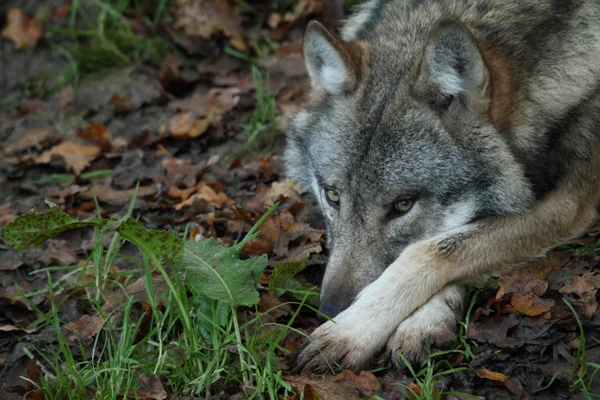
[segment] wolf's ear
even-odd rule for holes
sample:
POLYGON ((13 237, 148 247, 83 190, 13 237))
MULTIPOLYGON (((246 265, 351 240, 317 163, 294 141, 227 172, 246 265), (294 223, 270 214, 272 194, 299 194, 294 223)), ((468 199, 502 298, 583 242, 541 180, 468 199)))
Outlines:
POLYGON ((489 105, 489 71, 473 35, 458 21, 451 19, 443 19, 432 31, 424 50, 415 87, 420 95, 426 98, 431 105, 443 111, 450 109, 455 99, 462 99, 461 103, 475 109, 481 110, 481 106, 489 105))
POLYGON ((323 88, 331 94, 340 94, 344 92, 350 92, 354 90, 358 82, 360 61, 362 53, 358 46, 344 42, 335 35, 327 30, 323 25, 316 21, 310 21, 305 32, 303 49, 306 67, 313 86, 323 88))

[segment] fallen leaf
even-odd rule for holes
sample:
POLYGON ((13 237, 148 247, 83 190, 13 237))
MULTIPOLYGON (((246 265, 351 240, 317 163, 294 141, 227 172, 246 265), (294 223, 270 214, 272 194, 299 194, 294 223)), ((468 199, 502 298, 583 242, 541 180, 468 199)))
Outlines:
POLYGON ((92 123, 85 129, 80 129, 76 132, 76 136, 92 143, 99 147, 103 150, 110 150, 112 146, 110 139, 110 135, 109 131, 107 127, 101 124, 96 123, 92 123))
POLYGON ((192 206, 195 200, 200 200, 205 201, 211 206, 217 208, 221 208, 225 205, 229 205, 233 204, 233 200, 227 196, 224 192, 217 193, 214 189, 209 186, 205 184, 200 184, 199 190, 185 201, 177 204, 173 208, 178 211, 186 207, 192 206))
POLYGON ((381 386, 376 376, 370 372, 365 370, 361 371, 358 376, 351 371, 347 370, 348 371, 344 371, 336 377, 339 380, 349 380, 353 382, 362 394, 366 396, 370 396, 376 393, 381 390, 381 386))
POLYGON ((80 317, 78 321, 69 323, 64 327, 72 333, 67 338, 72 341, 76 341, 78 340, 86 347, 91 344, 93 339, 104 324, 104 319, 98 315, 92 316, 85 314, 80 317))
POLYGON ((572 282, 570 285, 566 285, 559 289, 559 293, 572 294, 576 294, 578 297, 570 296, 570 301, 588 318, 592 318, 598 308, 598 302, 596 298, 596 294, 600 285, 600 279, 596 279, 597 276, 593 273, 589 273, 582 276, 574 275, 572 278, 572 282))
MULTIPOLYGON (((125 288, 125 293, 121 289, 104 293, 107 300, 102 307, 102 311, 105 313, 109 313, 113 311, 127 300, 127 298, 133 298, 134 301, 142 303, 149 303, 148 294, 146 289, 145 280, 140 278, 125 288)), ((167 290, 167 286, 165 283, 163 277, 153 277, 151 286, 154 291, 155 297, 162 299, 160 305, 164 300, 162 294, 167 290)))
POLYGON ((72 171, 78 175, 90 165, 90 162, 97 158, 101 152, 97 146, 86 145, 82 145, 72 142, 64 142, 39 155, 35 160, 38 164, 47 164, 51 162, 53 158, 58 157, 63 159, 65 163, 66 169, 72 171))
POLYGON ((267 208, 273 205, 277 201, 286 198, 295 201, 299 201, 299 195, 305 193, 306 191, 302 186, 295 181, 289 178, 287 178, 282 181, 275 181, 270 187, 262 186, 257 190, 257 193, 253 199, 247 202, 248 208, 257 210, 267 208))
POLYGON ((74 249, 67 246, 67 242, 64 240, 49 240, 45 251, 40 259, 45 265, 50 265, 69 266, 75 264, 76 258, 74 253, 74 249))
POLYGON ((509 379, 509 377, 501 373, 492 371, 488 369, 484 368, 480 368, 482 369, 476 369, 475 372, 477 376, 481 378, 500 382, 504 382, 509 379))
POLYGON ((25 132, 25 133, 21 139, 15 143, 8 145, 4 148, 4 154, 8 156, 35 147, 39 147, 50 137, 53 132, 51 128, 34 128, 25 132))
POLYGON ((260 294, 260 299, 258 305, 258 310, 263 313, 266 313, 274 319, 284 316, 292 314, 292 310, 290 306, 286 304, 282 304, 281 300, 280 300, 274 295, 272 291, 268 291, 260 294))
POLYGON ((515 311, 530 316, 535 316, 540 315, 550 310, 555 304, 555 300, 541 298, 532 293, 528 294, 514 293, 510 300, 510 308, 515 311))
POLYGON ((6 39, 11 40, 15 43, 17 48, 22 49, 33 47, 39 40, 43 36, 43 32, 36 19, 30 17, 17 8, 11 8, 7 14, 7 25, 1 33, 0 36, 6 39))
POLYGON ((159 377, 155 375, 149 375, 141 374, 138 378, 139 387, 129 392, 127 395, 128 398, 139 399, 162 400, 167 398, 167 393, 163 387, 161 381, 159 377))
POLYGON ((199 36, 204 39, 209 39, 219 33, 224 35, 229 38, 232 46, 239 50, 244 52, 248 49, 242 37, 241 17, 231 7, 229 2, 216 0, 194 1, 180 1, 177 10, 176 20, 174 25, 175 29, 183 29, 187 36, 199 36))
POLYGON ((10 324, 6 325, 0 326, 0 331, 5 332, 19 332, 32 333, 37 331, 37 327, 27 329, 25 328, 20 328, 10 324))
POLYGON ((111 98, 108 103, 109 105, 113 106, 116 112, 122 113, 126 113, 132 110, 132 105, 128 98, 115 93, 111 98))
POLYGON ((346 379, 340 380, 336 377, 327 376, 311 375, 288 375, 283 379, 297 392, 302 392, 307 385, 311 386, 315 394, 321 398, 329 400, 342 400, 355 399, 359 398, 360 392, 352 380, 346 379))

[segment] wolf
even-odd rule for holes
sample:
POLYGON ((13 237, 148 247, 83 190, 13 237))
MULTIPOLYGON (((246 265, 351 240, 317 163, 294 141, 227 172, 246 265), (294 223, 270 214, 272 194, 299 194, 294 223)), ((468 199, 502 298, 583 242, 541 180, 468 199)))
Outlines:
POLYGON ((424 356, 423 341, 439 347, 452 342, 463 305, 463 285, 503 273, 584 232, 598 218, 600 207, 600 0, 372 0, 361 5, 337 35, 313 20, 306 29, 303 48, 306 69, 311 82, 310 101, 292 120, 287 131, 284 158, 289 175, 311 191, 321 207, 328 233, 329 258, 322 285, 320 310, 334 319, 317 327, 298 356, 298 366, 323 371, 333 366, 357 370, 365 367, 374 356, 385 350, 396 360, 399 352, 415 360, 424 356))

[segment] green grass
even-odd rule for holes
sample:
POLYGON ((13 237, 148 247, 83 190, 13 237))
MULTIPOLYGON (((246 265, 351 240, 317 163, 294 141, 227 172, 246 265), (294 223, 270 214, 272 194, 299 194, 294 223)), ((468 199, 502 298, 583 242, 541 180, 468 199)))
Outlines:
POLYGON ((243 150, 250 148, 268 150, 272 148, 277 138, 279 130, 276 118, 276 114, 277 108, 275 94, 271 90, 270 78, 268 73, 263 77, 258 68, 252 66, 252 77, 255 88, 256 109, 249 120, 244 126, 244 132, 246 136, 246 145, 243 150))
POLYGON ((168 49, 168 42, 157 33, 156 26, 164 14, 168 0, 93 0, 94 10, 94 18, 91 11, 83 6, 81 0, 73 0, 68 28, 51 27, 51 31, 64 34, 71 39, 72 43, 70 47, 63 46, 57 49, 63 53, 69 62, 69 68, 58 80, 63 85, 70 84, 74 86, 78 84, 81 74, 107 68, 130 66, 146 63, 156 65, 161 63, 168 49), (148 5, 154 10, 153 15, 145 18, 143 22, 148 30, 152 33, 150 38, 134 32, 124 14, 128 9, 135 9, 140 10, 143 5, 148 5))
POLYGON ((426 342, 428 356, 415 368, 407 358, 399 352, 398 355, 412 377, 412 383, 405 387, 410 396, 407 398, 423 400, 440 400, 446 396, 452 395, 467 398, 475 398, 477 397, 464 393, 445 391, 442 384, 441 378, 447 375, 455 375, 460 372, 470 371, 471 367, 458 367, 452 364, 448 359, 449 356, 456 355, 462 355, 464 362, 470 363, 475 357, 471 349, 471 346, 467 339, 469 320, 471 313, 476 302, 478 292, 471 288, 467 297, 470 298, 469 305, 464 321, 459 322, 460 327, 459 334, 460 343, 455 349, 445 350, 434 352, 429 352, 429 343, 426 342))
MULTIPOLYGON (((241 242, 229 248, 222 247, 217 241, 198 243, 182 241, 164 232, 146 230, 141 224, 131 218, 133 200, 126 215, 120 220, 97 217, 84 221, 74 220, 54 208, 43 214, 25 214, 3 230, 2 238, 17 248, 37 244, 66 230, 91 226, 94 230, 94 245, 86 263, 75 266, 58 266, 36 271, 47 275, 48 288, 33 294, 20 293, 20 297, 40 315, 35 324, 39 329, 48 326, 58 333, 58 345, 51 349, 37 349, 30 354, 36 355, 41 369, 45 372, 37 385, 48 399, 79 399, 86 398, 121 399, 137 390, 139 377, 156 375, 161 378, 165 390, 171 395, 208 397, 215 384, 243 386, 247 398, 278 398, 278 394, 293 390, 284 380, 281 369, 277 368, 278 360, 288 352, 280 345, 296 317, 298 310, 284 326, 264 318, 266 314, 255 311, 253 306, 259 299, 254 278, 259 278, 266 263, 266 256, 243 261, 235 256, 247 241, 256 236, 258 227, 276 205, 263 216, 241 242), (73 295, 79 295, 79 304, 85 306, 87 313, 103 322, 89 349, 77 339, 73 344, 60 312, 61 305, 73 295), (103 311, 108 300, 107 293, 126 292, 127 285, 142 278, 148 301, 144 308, 129 295, 113 310, 103 311), (29 300, 32 295, 48 294, 51 306, 43 311, 29 300), (121 254, 121 247, 128 241, 140 248, 140 258, 131 258, 121 254), (115 273, 109 272, 112 265, 119 264, 120 257, 134 262, 136 268, 115 273), (157 294, 154 281, 158 275, 163 278, 167 290, 157 294), (251 318, 240 320, 239 314, 242 303, 251 318), (239 281, 244 274, 253 279, 239 281), (107 235, 113 235, 106 248, 107 235), (195 262, 191 267, 185 263, 191 260, 195 262)), ((300 309, 310 293, 296 305, 300 309)))

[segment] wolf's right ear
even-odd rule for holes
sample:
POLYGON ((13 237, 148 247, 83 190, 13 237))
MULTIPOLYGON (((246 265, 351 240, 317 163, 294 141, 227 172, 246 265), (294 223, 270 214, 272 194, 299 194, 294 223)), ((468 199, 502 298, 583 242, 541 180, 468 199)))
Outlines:
POLYGON ((305 33, 303 50, 306 67, 313 87, 321 87, 330 94, 339 94, 353 91, 358 83, 362 52, 358 46, 353 44, 344 42, 334 34, 328 31, 322 24, 313 20, 308 25, 305 33))
POLYGON ((415 84, 418 93, 439 111, 459 111, 452 100, 461 99, 460 103, 468 106, 471 111, 484 111, 489 105, 490 97, 490 74, 486 63, 473 35, 462 23, 454 19, 446 18, 441 20, 431 33, 423 53, 419 68, 419 74, 415 84))

